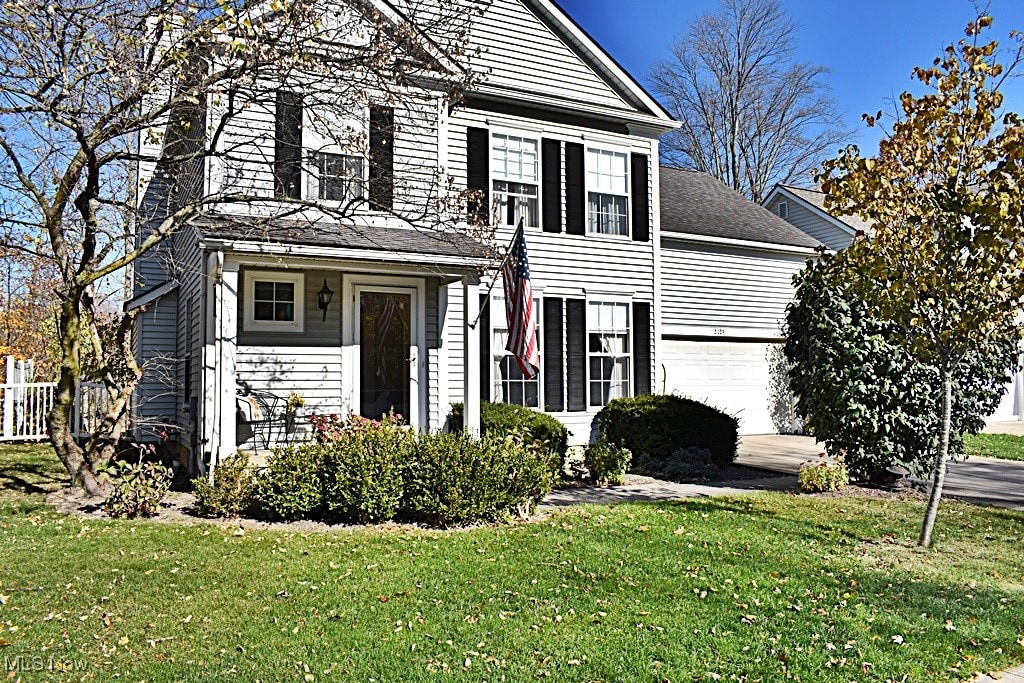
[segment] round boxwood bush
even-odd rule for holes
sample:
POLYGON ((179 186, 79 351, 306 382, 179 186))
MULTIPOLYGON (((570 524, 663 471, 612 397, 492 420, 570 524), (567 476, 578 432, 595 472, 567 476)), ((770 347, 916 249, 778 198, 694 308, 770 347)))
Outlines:
POLYGON ((710 451, 712 462, 719 467, 726 466, 734 461, 737 453, 738 425, 736 418, 700 402, 674 395, 645 395, 636 397, 613 399, 598 414, 600 439, 608 443, 621 445, 629 449, 637 459, 642 454, 666 460, 679 449, 702 448, 710 451))

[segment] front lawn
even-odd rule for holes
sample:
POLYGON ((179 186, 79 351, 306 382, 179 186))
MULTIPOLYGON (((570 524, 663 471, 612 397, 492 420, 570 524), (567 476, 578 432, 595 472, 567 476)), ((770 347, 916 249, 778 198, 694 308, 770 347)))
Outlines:
POLYGON ((966 455, 972 455, 1020 461, 1024 461, 1024 437, 1015 435, 982 433, 975 435, 965 435, 964 440, 964 447, 966 455))
POLYGON ((443 532, 398 527, 342 528, 330 533, 284 533, 224 526, 96 521, 65 517, 40 504, 38 489, 52 486, 53 469, 41 450, 0 449, 0 605, 0 652, 8 665, 19 661, 25 679, 221 680, 326 680, 431 681, 453 677, 460 680, 655 681, 731 680, 957 680, 1024 661, 1024 513, 946 503, 939 519, 935 552, 914 547, 921 505, 894 501, 764 494, 742 498, 563 509, 536 523, 443 532), (65 671, 30 670, 36 662, 65 671))

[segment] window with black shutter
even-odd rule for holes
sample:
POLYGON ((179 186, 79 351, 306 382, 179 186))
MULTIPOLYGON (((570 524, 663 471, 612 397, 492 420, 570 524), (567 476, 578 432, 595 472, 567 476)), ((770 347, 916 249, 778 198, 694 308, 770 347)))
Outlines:
POLYGON ((278 90, 276 98, 275 125, 275 158, 274 162, 275 196, 279 198, 301 199, 302 120, 303 116, 302 96, 296 93, 278 90))
POLYGON ((648 170, 649 156, 644 154, 635 153, 631 154, 631 191, 632 213, 632 240, 645 242, 650 240, 649 230, 650 216, 648 180, 648 170))
POLYGON ((491 354, 490 308, 487 294, 480 294, 480 313, 477 325, 477 331, 479 335, 480 387, 480 401, 491 401, 491 367, 492 363, 491 354))
POLYGON ((566 333, 567 407, 568 411, 585 411, 587 407, 587 386, 586 301, 582 299, 565 299, 566 333))
POLYGON ((470 201, 468 206, 469 212, 468 221, 484 225, 489 224, 489 161, 490 137, 488 129, 469 127, 467 131, 467 189, 478 191, 476 197, 470 201))
POLYGON ((541 374, 544 390, 544 410, 548 412, 560 412, 564 410, 564 371, 563 302, 561 298, 547 298, 543 299, 543 314, 542 363, 541 374))
POLYGON ((585 231, 586 217, 584 159, 584 148, 582 144, 576 143, 565 143, 565 171, 566 181, 565 194, 566 232, 570 234, 583 235, 585 231))
POLYGON ((542 139, 542 224, 544 232, 562 233, 562 171, 561 144, 559 140, 542 139))
POLYGON ((387 211, 393 208, 394 115, 391 107, 371 106, 369 114, 369 173, 368 177, 369 187, 369 202, 372 208, 387 211))
POLYGON ((634 395, 651 394, 651 329, 652 325, 651 306, 650 302, 637 301, 633 303, 633 350, 635 374, 634 395))

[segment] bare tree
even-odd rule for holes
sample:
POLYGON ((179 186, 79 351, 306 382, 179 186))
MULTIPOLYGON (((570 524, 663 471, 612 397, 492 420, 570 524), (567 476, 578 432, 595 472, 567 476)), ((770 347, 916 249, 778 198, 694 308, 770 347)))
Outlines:
MULTIPOLYGON (((142 375, 130 348, 131 317, 126 316, 114 334, 104 334, 97 315, 98 298, 144 256, 160 251, 183 226, 244 204, 253 231, 270 219, 335 220, 353 216, 367 201, 419 227, 446 228, 455 224, 448 206, 454 193, 434 169, 395 167, 393 190, 375 196, 372 175, 368 192, 328 198, 289 191, 287 177, 260 183, 274 157, 275 142, 265 129, 283 95, 301 97, 311 130, 327 147, 366 151, 365 111, 371 102, 395 114, 378 121, 377 134, 392 140, 398 127, 457 103, 474 75, 462 67, 471 17, 456 0, 389 3, 308 0, 18 0, 0 14, 0 246, 48 259, 59 273, 56 298, 60 366, 55 406, 46 420, 56 452, 73 478, 94 495, 103 491, 95 472, 110 456, 124 429, 130 396, 142 375), (108 391, 110 409, 84 449, 74 441, 70 416, 84 357, 90 355, 108 391), (40 243, 22 240, 26 232, 46 235, 40 243)), ((294 152, 295 166, 324 164, 323 159, 294 152)))
POLYGON ((829 69, 792 61, 797 29, 776 0, 723 0, 719 9, 696 19, 672 48, 672 58, 658 63, 650 73, 654 89, 671 113, 682 123, 681 128, 662 138, 663 161, 672 165, 707 172, 758 203, 774 183, 810 183, 812 170, 849 138, 824 79, 829 69))

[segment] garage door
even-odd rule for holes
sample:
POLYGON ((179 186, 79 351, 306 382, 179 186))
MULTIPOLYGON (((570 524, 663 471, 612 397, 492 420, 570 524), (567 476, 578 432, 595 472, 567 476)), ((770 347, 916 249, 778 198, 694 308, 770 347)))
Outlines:
POLYGON ((659 388, 668 393, 674 393, 706 403, 738 417, 740 434, 760 434, 777 432, 771 417, 770 403, 771 385, 768 355, 771 344, 760 342, 706 342, 665 340, 662 345, 662 358, 659 388))

